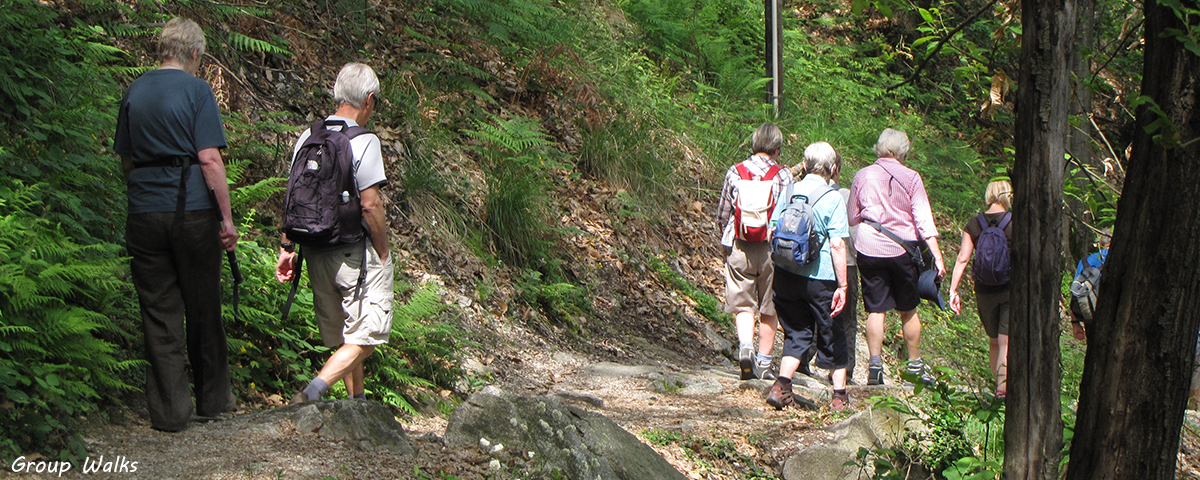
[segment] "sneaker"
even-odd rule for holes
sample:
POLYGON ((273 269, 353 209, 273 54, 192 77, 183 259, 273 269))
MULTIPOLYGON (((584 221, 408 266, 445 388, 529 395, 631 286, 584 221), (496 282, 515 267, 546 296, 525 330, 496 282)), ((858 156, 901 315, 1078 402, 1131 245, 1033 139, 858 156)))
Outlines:
POLYGON ((884 385, 883 374, 883 369, 881 365, 869 365, 867 385, 884 385))
POLYGON ((739 358, 740 380, 750 380, 756 378, 754 370, 754 359, 755 353, 752 347, 742 347, 739 351, 739 358))
POLYGON ((791 382, 784 383, 783 379, 777 378, 771 388, 766 400, 767 404, 778 410, 781 410, 786 407, 792 405, 795 401, 791 386, 791 382))
POLYGON ((850 402, 849 394, 848 392, 840 394, 834 391, 830 406, 831 410, 838 412, 842 411, 848 407, 850 402))
POLYGON ((763 365, 755 363, 754 368, 754 378, 765 380, 774 380, 778 377, 773 373, 771 364, 763 365))
MULTIPOLYGON (((906 370, 908 374, 918 376, 924 385, 930 387, 935 386, 936 381, 929 372, 927 367, 921 366, 920 368, 915 370, 910 368, 906 370)), ((911 386, 911 382, 905 382, 906 386, 911 386)))

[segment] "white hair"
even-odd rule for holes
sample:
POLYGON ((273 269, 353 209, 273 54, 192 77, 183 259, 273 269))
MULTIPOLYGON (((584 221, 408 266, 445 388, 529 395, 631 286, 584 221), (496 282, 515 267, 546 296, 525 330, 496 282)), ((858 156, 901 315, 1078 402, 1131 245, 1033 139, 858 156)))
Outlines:
POLYGON ((804 172, 817 174, 827 179, 832 178, 833 174, 841 165, 842 161, 841 157, 829 143, 825 142, 815 142, 806 147, 804 154, 804 172))
POLYGON ((379 81, 371 67, 361 63, 348 63, 340 71, 336 80, 333 92, 335 101, 341 104, 347 104, 362 109, 370 93, 379 94, 379 81))
POLYGON ((888 128, 883 131, 874 147, 875 151, 879 157, 884 157, 893 158, 899 160, 904 160, 911 146, 908 135, 903 131, 888 128))
POLYGON ((158 56, 160 61, 176 60, 182 62, 191 61, 190 55, 192 51, 198 48, 201 55, 205 52, 206 44, 205 36, 200 26, 192 20, 181 17, 176 17, 168 21, 160 35, 158 56))

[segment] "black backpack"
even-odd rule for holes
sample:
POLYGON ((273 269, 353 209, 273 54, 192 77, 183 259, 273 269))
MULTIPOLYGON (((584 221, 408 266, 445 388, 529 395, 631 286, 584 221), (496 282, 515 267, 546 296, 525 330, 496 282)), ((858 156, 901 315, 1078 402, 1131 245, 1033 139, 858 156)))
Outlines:
POLYGON ((281 229, 291 241, 304 246, 322 247, 353 243, 362 239, 364 235, 363 220, 350 140, 369 131, 359 126, 349 127, 342 120, 325 120, 314 123, 310 128, 310 135, 301 146, 292 162, 284 203, 281 229), (341 124, 342 130, 332 130, 327 127, 341 124))
POLYGON ((977 284, 992 286, 1007 285, 1010 280, 1011 267, 1009 246, 1004 230, 1010 222, 1012 216, 1011 212, 1006 212, 999 223, 994 226, 990 225, 982 213, 975 218, 981 227, 976 245, 973 266, 973 278, 977 284))

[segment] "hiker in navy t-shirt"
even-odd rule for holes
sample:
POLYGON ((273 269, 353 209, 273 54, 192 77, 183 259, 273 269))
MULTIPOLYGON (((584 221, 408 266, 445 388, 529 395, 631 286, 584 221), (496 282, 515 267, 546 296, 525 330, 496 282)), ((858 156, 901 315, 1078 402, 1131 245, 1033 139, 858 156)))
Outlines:
POLYGON ((195 77, 205 49, 204 33, 194 21, 175 17, 164 26, 159 43, 160 68, 147 72, 131 83, 120 103, 114 149, 120 156, 127 179, 128 209, 126 232, 132 275, 141 308, 147 362, 146 394, 152 428, 167 431, 183 430, 194 411, 185 364, 185 350, 195 388, 195 411, 201 416, 213 416, 237 408, 231 393, 226 340, 221 314, 220 281, 222 250, 233 251, 239 238, 231 217, 226 175, 219 149, 227 147, 221 119, 213 93, 207 82, 195 77))
MULTIPOLYGON (((950 308, 957 314, 961 314, 962 302, 958 289, 967 264, 975 253, 984 227, 980 222, 981 217, 990 227, 1000 227, 1002 223, 1006 242, 1010 247, 1012 230, 1011 213, 1012 186, 1007 180, 993 181, 986 187, 985 196, 988 207, 982 214, 970 218, 963 228, 962 242, 953 272, 950 287, 950 308)), ((974 286, 978 314, 989 340, 989 365, 996 378, 996 395, 1003 398, 1006 394, 1006 384, 1009 318, 1010 314, 1010 302, 1009 283, 991 285, 976 279, 974 286)))

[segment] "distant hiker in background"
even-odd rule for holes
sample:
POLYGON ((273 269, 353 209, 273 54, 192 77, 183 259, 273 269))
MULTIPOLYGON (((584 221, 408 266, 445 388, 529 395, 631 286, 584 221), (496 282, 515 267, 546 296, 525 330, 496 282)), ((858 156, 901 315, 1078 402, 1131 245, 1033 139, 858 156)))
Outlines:
POLYGON ((865 223, 871 226, 858 229, 854 244, 858 254, 857 261, 861 282, 864 305, 868 313, 866 333, 870 355, 867 385, 883 385, 882 354, 885 313, 893 308, 899 312, 908 352, 907 372, 920 376, 926 383, 933 382, 922 359, 919 346, 921 326, 916 309, 921 299, 918 292, 918 259, 913 255, 922 240, 929 247, 939 279, 946 273, 937 238, 938 234, 920 173, 902 165, 911 145, 905 132, 888 128, 883 131, 874 147, 879 158, 876 162, 858 171, 851 185, 848 209, 851 227, 865 223))
POLYGON ((793 180, 790 172, 777 163, 782 143, 782 134, 776 125, 768 123, 760 126, 752 135, 751 144, 754 154, 744 161, 729 168, 725 177, 718 209, 718 225, 722 226, 721 244, 725 258, 726 298, 725 312, 734 314, 739 346, 738 353, 740 377, 743 381, 755 378, 774 379, 771 370, 773 345, 778 322, 772 297, 773 268, 767 236, 770 218, 778 195, 793 180), (760 317, 758 350, 753 344, 756 312, 760 317))
POLYGON ((159 67, 133 80, 120 103, 113 149, 120 156, 127 181, 128 209, 126 240, 131 259, 131 270, 141 309, 147 362, 146 398, 153 429, 176 432, 185 428, 194 411, 185 363, 185 350, 195 388, 195 412, 208 418, 237 408, 231 392, 226 338, 221 314, 220 289, 222 250, 234 251, 239 237, 232 220, 225 169, 219 149, 227 147, 220 113, 210 85, 195 76, 207 45, 201 28, 193 21, 176 16, 165 25, 159 39, 159 67))
POLYGON ((1100 231, 1097 245, 1099 251, 1078 262, 1074 277, 1070 289, 1070 306, 1073 335, 1078 341, 1086 341, 1086 325, 1093 320, 1095 309, 1097 302, 1102 271, 1108 255, 1111 238, 1111 229, 1106 228, 1100 231))
POLYGON ((377 136, 360 127, 368 122, 378 103, 379 82, 372 68, 360 63, 344 65, 337 77, 333 92, 338 108, 334 114, 312 126, 301 135, 294 148, 281 228, 283 235, 277 268, 277 279, 282 282, 293 281, 293 296, 303 262, 307 261, 316 318, 324 345, 337 349, 313 380, 292 399, 292 403, 318 400, 336 381, 343 380, 347 394, 353 398, 365 398, 363 362, 378 345, 387 343, 391 331, 393 292, 393 268, 388 245, 388 226, 380 189, 386 182, 380 141, 377 136))
MULTIPOLYGON (((766 399, 767 403, 779 410, 797 401, 792 389, 792 376, 800 365, 802 356, 812 347, 816 348, 815 365, 831 371, 833 392, 830 407, 836 411, 844 410, 850 401, 846 386, 846 369, 851 360, 847 346, 844 326, 836 318, 845 306, 847 289, 845 237, 849 235, 844 199, 827 184, 840 168, 842 157, 826 141, 808 145, 804 153, 803 179, 786 187, 778 200, 772 222, 785 224, 794 222, 807 232, 799 238, 809 245, 782 249, 783 242, 772 242, 776 268, 773 282, 774 304, 785 333, 783 353, 779 374, 766 399), (809 255, 796 254, 797 249, 805 250, 809 255)), ((783 225, 775 234, 775 239, 785 239, 789 229, 783 225)))
POLYGON ((1006 397, 1006 383, 1010 297, 1009 288, 1011 268, 1010 255, 1012 228, 1011 200, 1013 191, 1010 182, 1003 180, 989 183, 985 191, 986 210, 968 221, 963 227, 962 243, 952 275, 950 290, 950 307, 957 314, 961 314, 962 300, 957 291, 967 264, 974 254, 973 273, 974 289, 979 317, 989 339, 989 365, 996 378, 996 396, 1002 398, 1006 397))

